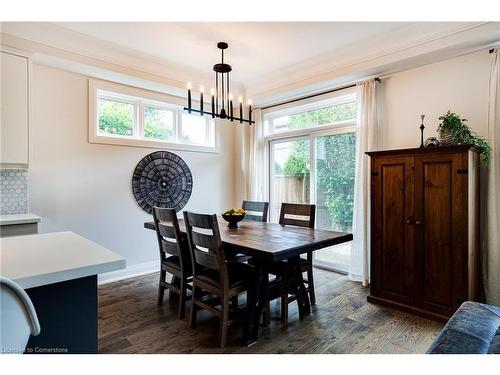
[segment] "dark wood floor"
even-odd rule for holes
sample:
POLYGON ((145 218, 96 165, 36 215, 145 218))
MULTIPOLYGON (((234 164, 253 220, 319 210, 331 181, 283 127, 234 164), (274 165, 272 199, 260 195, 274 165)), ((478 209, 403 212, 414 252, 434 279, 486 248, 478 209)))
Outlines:
MULTIPOLYGON (((237 326, 230 327, 228 345, 224 350, 219 349, 217 340, 218 320, 204 310, 199 315, 199 323, 196 329, 190 329, 187 320, 176 320, 177 308, 176 301, 169 302, 167 296, 163 306, 156 306, 157 274, 152 274, 99 286, 99 351, 103 353, 424 353, 441 328, 442 324, 390 309, 367 303, 368 289, 342 275, 315 268, 317 304, 313 308, 312 314, 300 321, 295 303, 291 304, 289 324, 283 328, 279 320, 273 320, 268 328, 261 328, 258 343, 250 347, 241 346, 242 328, 237 326)), ((271 307, 273 317, 279 317, 279 305, 276 301, 271 307)))

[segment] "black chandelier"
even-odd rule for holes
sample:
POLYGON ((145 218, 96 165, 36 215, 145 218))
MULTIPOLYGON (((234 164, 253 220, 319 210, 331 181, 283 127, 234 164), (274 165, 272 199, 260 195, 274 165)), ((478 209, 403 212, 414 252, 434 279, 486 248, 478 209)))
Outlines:
POLYGON ((245 122, 251 124, 255 123, 252 119, 252 103, 250 99, 247 100, 248 104, 248 119, 243 118, 243 98, 239 95, 239 117, 235 117, 233 107, 233 97, 230 88, 230 74, 232 67, 228 64, 224 62, 224 50, 228 48, 227 42, 218 42, 217 47, 221 49, 222 59, 221 63, 216 64, 212 67, 215 73, 215 88, 211 88, 211 111, 204 110, 204 87, 200 85, 200 108, 195 110, 192 106, 191 93, 192 85, 188 82, 188 98, 187 96, 188 106, 183 108, 190 113, 194 112, 203 115, 210 115, 214 118, 226 119, 232 121, 238 121, 241 123, 245 122))

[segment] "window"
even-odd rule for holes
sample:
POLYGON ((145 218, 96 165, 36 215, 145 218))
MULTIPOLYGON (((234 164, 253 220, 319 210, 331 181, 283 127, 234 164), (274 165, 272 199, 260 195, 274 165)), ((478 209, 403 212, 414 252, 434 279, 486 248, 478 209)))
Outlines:
MULTIPOLYGON (((355 125, 357 116, 356 99, 354 94, 349 94, 320 102, 314 102, 269 113, 264 113, 264 119, 268 127, 270 166, 269 173, 270 217, 271 221, 278 221, 281 202, 300 203, 314 203, 316 207, 316 228, 352 232, 356 143, 355 125)), ((350 252, 350 242, 314 252, 315 264, 325 268, 343 272, 347 272, 349 268, 350 252)))
POLYGON ((304 105, 283 111, 278 111, 273 115, 268 116, 268 132, 269 134, 293 131, 310 128, 318 128, 343 124, 349 124, 356 121, 357 111, 357 105, 355 95, 346 95, 335 99, 323 101, 312 104, 304 105))
POLYGON ((116 84, 92 80, 89 84, 89 141, 93 143, 101 143, 143 147, 177 149, 195 151, 216 152, 216 142, 215 123, 211 117, 185 113, 183 109, 182 99, 116 84))

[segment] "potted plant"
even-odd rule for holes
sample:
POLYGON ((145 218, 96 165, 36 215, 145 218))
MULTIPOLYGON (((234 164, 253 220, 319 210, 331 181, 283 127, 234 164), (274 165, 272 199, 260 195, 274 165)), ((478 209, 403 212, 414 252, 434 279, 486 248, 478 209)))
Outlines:
POLYGON ((468 120, 463 118, 449 110, 447 113, 439 117, 440 122, 437 130, 440 136, 442 144, 472 144, 482 149, 481 159, 482 165, 487 165, 489 161, 491 149, 490 145, 481 137, 469 129, 467 122, 468 120))

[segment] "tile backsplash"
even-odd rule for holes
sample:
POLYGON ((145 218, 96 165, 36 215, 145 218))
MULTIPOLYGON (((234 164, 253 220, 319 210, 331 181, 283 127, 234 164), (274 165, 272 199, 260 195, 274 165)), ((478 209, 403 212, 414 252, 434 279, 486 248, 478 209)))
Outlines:
POLYGON ((11 214, 28 213, 28 171, 25 169, 0 169, 0 201, 1 205, 0 214, 4 215, 7 214, 11 214))

